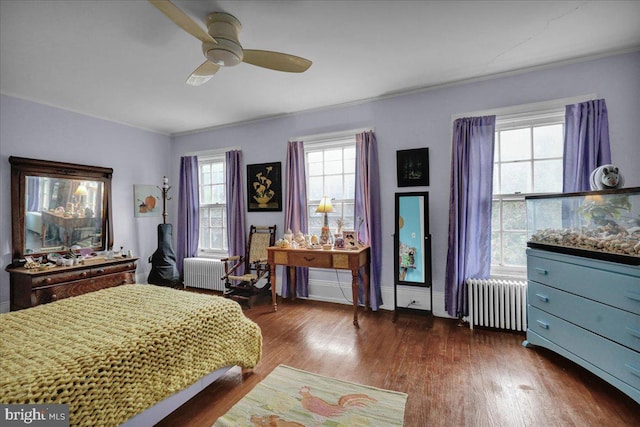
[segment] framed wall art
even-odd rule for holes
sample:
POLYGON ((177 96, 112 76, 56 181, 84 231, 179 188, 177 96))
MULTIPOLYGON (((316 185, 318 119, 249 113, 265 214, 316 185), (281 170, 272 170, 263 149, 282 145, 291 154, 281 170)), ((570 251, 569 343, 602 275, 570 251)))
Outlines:
POLYGON ((421 148, 419 149, 397 150, 397 183, 398 187, 418 186, 429 186, 429 153, 428 148, 421 148))
POLYGON ((162 211, 161 200, 162 202, 162 191, 157 185, 144 185, 134 184, 134 217, 156 217, 161 215, 162 211))
POLYGON ((267 163, 247 165, 247 206, 249 212, 264 211, 282 211, 282 193, 281 170, 281 162, 275 162, 271 163, 267 163))

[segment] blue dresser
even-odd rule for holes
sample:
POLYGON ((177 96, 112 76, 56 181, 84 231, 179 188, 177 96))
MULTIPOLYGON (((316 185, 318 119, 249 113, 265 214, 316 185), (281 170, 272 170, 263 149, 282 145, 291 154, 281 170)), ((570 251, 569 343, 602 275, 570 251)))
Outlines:
POLYGON ((522 344, 527 347, 538 346, 547 348, 577 363, 611 384, 640 404, 640 267, 535 249, 527 248, 528 291, 527 296, 527 339, 522 344))

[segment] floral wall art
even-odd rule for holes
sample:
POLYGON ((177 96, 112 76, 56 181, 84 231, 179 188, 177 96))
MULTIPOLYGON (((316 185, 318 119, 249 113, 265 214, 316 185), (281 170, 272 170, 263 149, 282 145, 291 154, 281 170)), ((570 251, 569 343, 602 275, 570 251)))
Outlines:
POLYGON ((281 162, 268 163, 247 165, 247 179, 248 211, 282 211, 282 194, 281 171, 281 162))

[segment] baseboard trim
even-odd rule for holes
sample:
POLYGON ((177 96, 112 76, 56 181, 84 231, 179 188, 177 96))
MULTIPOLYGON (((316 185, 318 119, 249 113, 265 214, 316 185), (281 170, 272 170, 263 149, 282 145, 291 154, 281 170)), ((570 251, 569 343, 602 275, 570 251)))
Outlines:
MULTIPOLYGON (((318 301, 343 304, 348 305, 352 305, 351 298, 352 293, 350 284, 340 283, 333 281, 309 279, 309 295, 308 299, 318 301)), ((429 311, 429 288, 417 287, 405 287, 398 287, 397 293, 398 299, 398 307, 409 308, 421 311, 429 311), (410 304, 414 300, 418 301, 418 304, 410 304)), ((437 317, 451 318, 444 308, 444 292, 433 291, 433 314, 437 317)), ((382 286, 381 291, 383 303, 379 309, 394 311, 394 291, 392 286, 382 286)), ((278 292, 282 288, 278 285, 278 292)))

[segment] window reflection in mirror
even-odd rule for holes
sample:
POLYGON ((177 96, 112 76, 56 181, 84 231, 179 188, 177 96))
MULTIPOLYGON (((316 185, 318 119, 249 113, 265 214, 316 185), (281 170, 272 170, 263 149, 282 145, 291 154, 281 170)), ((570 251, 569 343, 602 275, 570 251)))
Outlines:
POLYGON ((25 195, 25 211, 24 250, 25 254, 62 251, 74 246, 79 246, 85 248, 100 248, 102 244, 102 234, 103 198, 104 186, 103 182, 86 180, 59 178, 40 176, 26 176, 25 195))

